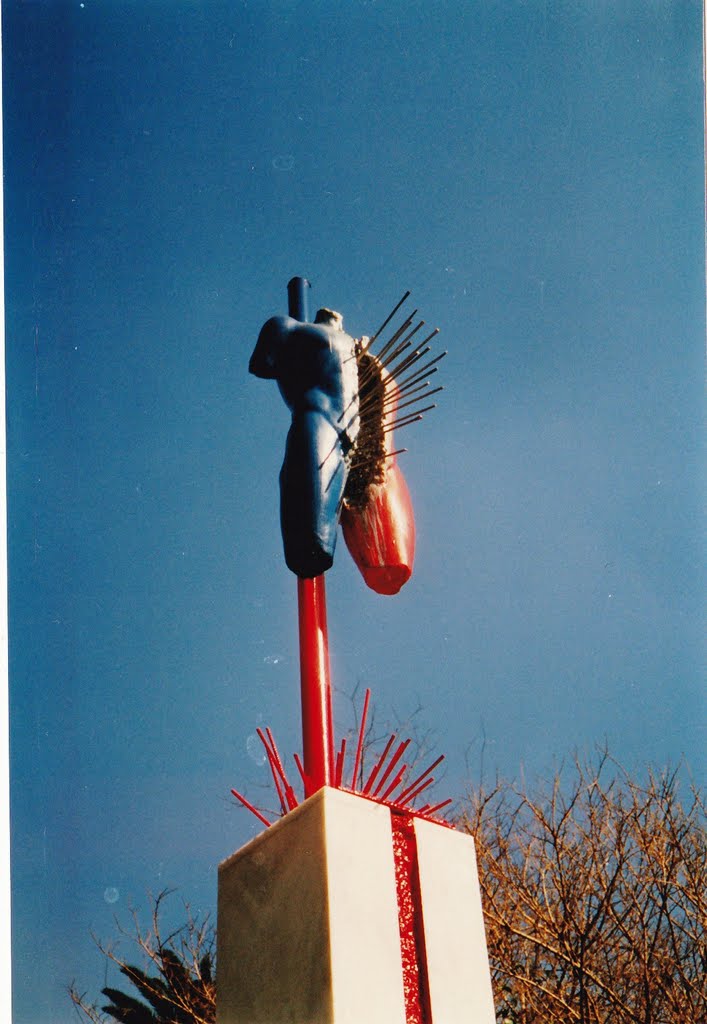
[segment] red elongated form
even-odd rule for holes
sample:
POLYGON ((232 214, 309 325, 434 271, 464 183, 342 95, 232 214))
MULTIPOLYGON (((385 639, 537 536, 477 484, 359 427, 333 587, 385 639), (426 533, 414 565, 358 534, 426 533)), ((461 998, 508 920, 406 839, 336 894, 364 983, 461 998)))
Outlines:
POLYGON ((241 804, 258 818, 266 827, 270 827, 271 822, 247 800, 244 796, 234 789, 231 789, 231 793, 238 799, 241 804))
POLYGON ((395 595, 409 579, 413 569, 415 546, 415 528, 413 508, 408 488, 401 470, 396 461, 388 459, 383 483, 372 485, 369 500, 365 508, 361 510, 343 507, 341 522, 345 542, 368 587, 382 595, 395 595))
POLYGON ((305 793, 307 797, 326 785, 331 785, 334 775, 333 731, 326 608, 325 577, 321 575, 311 579, 298 578, 300 662, 305 793))
POLYGON ((369 357, 368 367, 364 370, 362 401, 362 424, 363 446, 368 440, 376 468, 366 488, 364 502, 344 500, 340 521, 345 543, 368 587, 380 594, 395 595, 412 575, 415 546, 415 528, 413 508, 407 484, 396 459, 392 425, 396 421, 398 401, 394 382, 385 368, 374 358, 369 357), (386 384, 392 389, 386 398, 386 384))
MULTIPOLYGON (((383 752, 378 759, 370 774, 368 779, 363 787, 360 791, 365 795, 368 795, 382 766, 385 761, 396 738, 396 734, 392 734, 389 739, 383 752)), ((352 789, 357 788, 353 784, 352 789)))

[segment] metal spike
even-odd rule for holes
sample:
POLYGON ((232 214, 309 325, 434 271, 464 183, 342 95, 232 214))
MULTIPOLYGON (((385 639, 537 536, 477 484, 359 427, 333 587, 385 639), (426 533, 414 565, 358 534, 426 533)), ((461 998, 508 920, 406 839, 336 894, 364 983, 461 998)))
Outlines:
POLYGON ((413 412, 409 412, 395 420, 391 420, 389 424, 385 425, 393 425, 391 424, 402 422, 410 418, 414 415, 421 415, 428 411, 430 411, 436 407, 436 403, 433 403, 428 406, 426 406, 413 412))
POLYGON ((359 405, 359 416, 364 417, 369 409, 374 407, 379 404, 384 405, 385 403, 381 398, 379 393, 375 393, 359 405))
MULTIPOLYGON (((397 393, 403 393, 420 382, 427 374, 424 367, 421 371, 416 371, 412 376, 407 378, 397 387, 397 393)), ((438 367, 435 367, 428 372, 430 377, 438 371, 438 367)), ((392 387, 390 389, 391 394, 396 394, 396 388, 392 387)), ((395 385, 395 381, 390 378, 393 385, 395 385)))
POLYGON ((350 470, 358 469, 369 464, 377 462, 382 462, 397 455, 405 453, 409 450, 405 448, 403 448, 387 453, 380 457, 375 457, 357 462, 353 462, 350 468, 350 470))
POLYGON ((387 756, 390 749, 396 738, 396 734, 392 734, 388 741, 383 751, 371 772, 362 790, 363 795, 368 795, 379 771, 387 756))
POLYGON ((300 758, 298 754, 294 753, 293 757, 304 787, 305 795, 309 790, 309 778, 304 771, 304 769, 300 758))
POLYGON ((412 345, 412 339, 420 329, 425 321, 420 321, 416 328, 407 335, 399 345, 386 355, 384 359, 379 358, 378 361, 382 370, 387 370, 390 376, 388 368, 393 360, 398 358, 404 351, 412 345))
POLYGON ((417 786, 424 779, 445 759, 445 755, 442 754, 410 784, 406 790, 402 793, 400 795, 398 799, 402 802, 417 786))
POLYGON ((437 407, 434 403, 431 405, 423 408, 417 411, 415 414, 411 413, 407 414, 399 419, 392 421, 384 426, 383 432, 386 433, 391 429, 405 425, 409 422, 413 422, 418 419, 421 419, 424 413, 437 407))
POLYGON ((435 394, 440 392, 445 389, 442 385, 430 391, 427 391, 423 394, 411 399, 405 402, 395 406, 394 412, 397 414, 398 411, 409 406, 425 400, 435 394))
MULTIPOLYGON (((439 333, 439 328, 435 328, 432 332, 419 343, 417 350, 421 349, 424 346, 437 334, 439 333)), ((424 325, 425 321, 420 321, 420 322, 412 333, 407 337, 410 338, 424 325)), ((395 357, 391 356, 389 360, 386 361, 386 367, 389 363, 395 357)))
POLYGON ((420 349, 416 349, 405 358, 398 366, 388 372, 394 377, 406 370, 430 351, 430 347, 427 346, 420 349))
POLYGON ((417 325, 403 340, 400 345, 383 360, 379 357, 380 365, 385 368, 388 368, 392 361, 400 355, 406 348, 410 347, 411 340, 417 332, 425 323, 422 319, 417 325))
POLYGON ((270 827, 272 823, 262 814, 241 794, 236 789, 231 789, 232 794, 239 800, 241 804, 254 814, 260 821, 268 827, 270 827))
POLYGON ((434 783, 434 776, 431 776, 430 778, 423 782, 412 791, 408 792, 410 787, 405 791, 406 796, 400 795, 396 798, 396 802, 402 805, 404 801, 409 805, 426 789, 434 783))
POLYGON ((346 737, 342 738, 341 746, 336 759, 334 784, 335 788, 340 788, 341 786, 346 750, 346 737))
MULTIPOLYGON (((415 376, 420 378, 425 374, 429 367, 431 367, 442 359, 448 354, 446 350, 432 360, 423 367, 415 371, 415 376)), ((402 387, 412 382, 412 378, 407 378, 400 382, 399 386, 402 387)))
POLYGON ((374 334, 369 341, 369 346, 378 336, 384 329, 406 300, 411 295, 410 291, 406 291, 406 292, 383 323, 374 334))
POLYGON ((416 387, 410 387, 402 389, 392 386, 383 401, 383 407, 396 403, 398 399, 402 394, 409 393, 411 394, 429 387, 429 381, 426 381, 416 387))
POLYGON ((432 815, 453 802, 452 798, 448 798, 432 807, 426 809, 424 814, 428 817, 432 815))
POLYGON ((388 788, 384 792, 380 798, 382 800, 388 799, 401 782, 408 767, 406 764, 404 764, 388 788))
POLYGON ((357 400, 359 396, 358 390, 356 393, 337 419, 337 422, 341 422, 348 411, 351 407, 357 400))
MULTIPOLYGON (((375 356, 379 361, 392 346, 409 327, 413 321, 413 319, 417 312, 416 308, 406 319, 401 326, 397 329, 389 340, 381 349, 379 353, 375 356)), ((370 346, 366 350, 368 353, 370 346)))
POLYGON ((418 421, 422 419, 422 415, 418 415, 401 423, 396 422, 387 427, 382 430, 385 435, 395 429, 401 429, 406 426, 418 421))
POLYGON ((400 355, 407 349, 411 347, 411 341, 405 340, 398 345, 385 361, 379 361, 379 365, 381 369, 387 369, 390 363, 400 355))

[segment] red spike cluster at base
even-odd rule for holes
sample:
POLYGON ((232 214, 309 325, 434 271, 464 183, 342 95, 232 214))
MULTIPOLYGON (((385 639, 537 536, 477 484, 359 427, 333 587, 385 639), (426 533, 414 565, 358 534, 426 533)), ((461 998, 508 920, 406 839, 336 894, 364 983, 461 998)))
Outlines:
MULTIPOLYGON (((391 735, 364 783, 362 775, 362 759, 364 740, 371 694, 368 688, 365 695, 351 779, 348 785, 343 782, 347 744, 343 738, 336 758, 333 787, 388 806, 395 812, 425 818, 444 825, 450 824, 438 815, 453 802, 450 798, 432 805, 427 803, 419 807, 414 807, 414 801, 435 782, 432 772, 445 760, 442 754, 414 778, 410 779, 414 766, 404 763, 398 767, 411 741, 407 739, 400 742, 390 756, 397 737, 395 733, 391 735)), ((271 730, 258 728, 256 732, 264 748, 280 806, 281 816, 298 806, 300 802, 287 776, 271 730)), ((233 796, 268 827, 272 822, 237 790, 231 789, 233 796)), ((299 756, 294 753, 294 759, 306 796, 310 787, 299 756)))

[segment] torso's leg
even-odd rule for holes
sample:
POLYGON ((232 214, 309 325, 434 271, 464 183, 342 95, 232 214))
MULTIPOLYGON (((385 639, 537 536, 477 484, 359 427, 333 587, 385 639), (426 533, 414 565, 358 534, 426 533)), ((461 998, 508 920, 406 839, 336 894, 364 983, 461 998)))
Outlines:
POLYGON ((322 414, 314 411, 308 411, 294 416, 288 436, 285 457, 280 476, 281 500, 281 523, 287 566, 300 577, 314 577, 329 569, 332 565, 342 498, 346 481, 347 469, 337 431, 322 414))

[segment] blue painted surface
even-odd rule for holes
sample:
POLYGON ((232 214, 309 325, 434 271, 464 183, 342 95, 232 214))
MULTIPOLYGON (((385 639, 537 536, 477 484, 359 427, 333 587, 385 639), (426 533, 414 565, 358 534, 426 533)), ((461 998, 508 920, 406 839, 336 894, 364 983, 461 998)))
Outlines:
POLYGON ((347 457, 358 434, 358 406, 354 341, 347 333, 327 323, 301 323, 289 317, 273 317, 263 326, 249 364, 249 371, 259 377, 275 379, 292 416, 280 478, 280 518, 286 564, 299 577, 314 577, 328 570, 333 562, 341 506, 348 473, 347 457))

